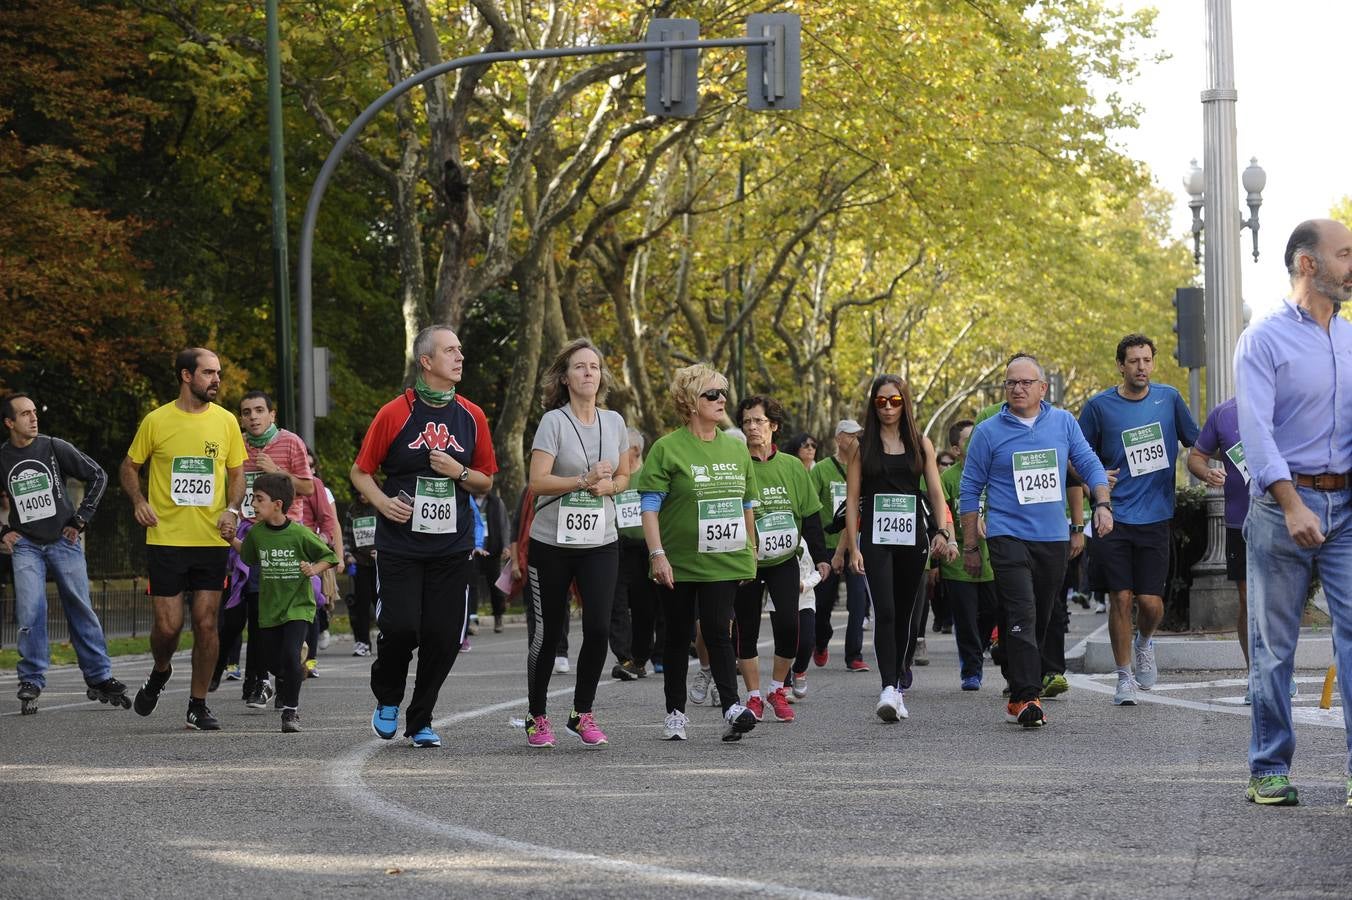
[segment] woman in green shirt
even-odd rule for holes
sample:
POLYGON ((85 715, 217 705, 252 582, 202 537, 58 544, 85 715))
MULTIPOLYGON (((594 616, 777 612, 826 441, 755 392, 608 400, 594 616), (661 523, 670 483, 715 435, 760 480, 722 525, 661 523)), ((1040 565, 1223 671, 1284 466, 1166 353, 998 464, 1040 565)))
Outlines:
POLYGON ((749 696, 746 704, 759 721, 768 702, 777 721, 792 722, 795 717, 784 687, 798 650, 800 633, 798 547, 804 537, 822 578, 831 570, 820 519, 821 503, 798 456, 778 451, 772 441, 785 419, 782 406, 772 398, 752 395, 739 403, 736 421, 745 434, 760 498, 756 509, 757 567, 755 578, 739 587, 735 602, 737 656, 749 696), (774 608, 770 615, 774 641, 771 692, 762 700, 757 648, 760 632, 762 601, 768 589, 774 608))
POLYGON ((671 385, 672 400, 685 425, 655 441, 634 484, 641 496, 641 512, 653 580, 657 585, 666 624, 663 658, 666 707, 665 740, 685 740, 688 721, 685 712, 688 638, 697 612, 727 724, 722 740, 735 741, 755 726, 756 717, 739 702, 730 629, 737 584, 756 575, 753 509, 756 493, 750 457, 744 444, 717 429, 726 416, 727 380, 707 365, 698 364, 678 370, 671 385))

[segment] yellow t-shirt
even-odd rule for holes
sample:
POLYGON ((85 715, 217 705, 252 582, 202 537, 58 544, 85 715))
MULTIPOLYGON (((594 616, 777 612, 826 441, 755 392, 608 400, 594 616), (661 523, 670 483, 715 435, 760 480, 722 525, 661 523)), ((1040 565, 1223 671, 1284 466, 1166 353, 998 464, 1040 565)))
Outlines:
POLYGON ((147 545, 190 547, 225 547, 217 527, 218 518, 227 505, 227 469, 241 467, 247 455, 236 416, 214 403, 201 413, 189 414, 171 402, 152 411, 142 420, 127 454, 137 465, 148 463, 148 499, 159 523, 147 530, 147 545))

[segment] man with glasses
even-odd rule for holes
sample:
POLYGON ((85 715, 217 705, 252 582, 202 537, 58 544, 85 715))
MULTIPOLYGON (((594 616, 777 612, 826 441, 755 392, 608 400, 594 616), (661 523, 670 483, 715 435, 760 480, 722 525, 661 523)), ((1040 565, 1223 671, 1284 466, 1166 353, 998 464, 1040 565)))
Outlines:
POLYGON ((1079 418, 1080 428, 1115 482, 1111 488, 1116 525, 1108 539, 1092 542, 1092 554, 1110 594, 1109 632, 1119 679, 1113 702, 1120 706, 1136 706, 1137 689, 1150 690, 1158 679, 1152 637, 1163 616, 1163 598, 1170 562, 1170 527, 1174 512, 1175 470, 1179 443, 1191 448, 1200 430, 1178 391, 1169 385, 1151 383, 1156 347, 1144 334, 1128 334, 1117 344, 1116 358, 1123 382, 1092 397, 1085 405, 1079 418), (1132 637, 1133 597, 1136 609, 1136 638, 1132 637))
POLYGON ((1047 723, 1040 701, 1043 671, 1043 647, 1069 554, 1070 536, 1065 514, 1067 465, 1072 464, 1095 494, 1094 527, 1101 537, 1114 529, 1107 474, 1070 414, 1047 403, 1045 373, 1035 357, 1019 353, 1007 365, 1005 385, 1007 400, 998 413, 974 428, 968 444, 960 486, 960 501, 963 569, 972 579, 980 577, 983 567, 978 525, 979 505, 983 491, 986 497, 987 547, 996 585, 998 626, 1005 657, 1004 670, 1011 690, 1005 720, 1032 729, 1047 723))

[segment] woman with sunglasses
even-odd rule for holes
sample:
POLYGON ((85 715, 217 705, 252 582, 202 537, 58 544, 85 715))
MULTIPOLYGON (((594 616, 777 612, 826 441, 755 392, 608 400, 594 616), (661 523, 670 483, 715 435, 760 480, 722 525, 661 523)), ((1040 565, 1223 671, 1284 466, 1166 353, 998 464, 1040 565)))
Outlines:
POLYGON ((829 555, 818 515, 822 505, 798 456, 776 450, 772 439, 784 422, 783 407, 771 397, 750 396, 740 401, 735 422, 745 435, 760 499, 756 509, 757 563, 756 577, 738 588, 735 603, 737 661, 749 695, 746 705, 759 721, 768 702, 776 721, 793 722, 796 716, 784 688, 800 644, 798 547, 804 537, 822 578, 830 573, 829 555), (770 616, 774 640, 774 651, 770 692, 762 699, 757 648, 760 631, 762 601, 767 589, 774 606, 770 616))
POLYGON ((817 448, 816 438, 802 431, 786 441, 780 449, 783 452, 798 458, 805 470, 809 471, 814 468, 817 448))
POLYGON ((859 451, 848 464, 846 510, 859 513, 846 515, 845 545, 850 555, 851 571, 866 576, 875 612, 875 650, 883 686, 875 712, 885 723, 909 717, 903 695, 912 683, 907 661, 913 652, 922 607, 917 598, 930 552, 944 562, 957 555, 950 528, 937 528, 932 541, 926 538, 922 484, 932 512, 945 508, 934 448, 917 428, 907 385, 898 375, 884 374, 873 381, 866 410, 859 451))
POLYGON ((753 578, 756 572, 753 510, 757 494, 751 460, 744 443, 720 431, 728 395, 726 378, 711 368, 700 363, 678 370, 671 385, 673 404, 686 425, 655 441, 636 481, 651 569, 666 622, 663 656, 666 710, 665 740, 685 740, 689 721, 685 714, 688 639, 697 614, 726 723, 723 741, 736 741, 756 724, 756 717, 739 702, 730 630, 737 583, 753 578))
POLYGON ((619 413, 601 408, 610 382, 599 351, 589 340, 577 339, 562 348, 541 379, 543 416, 534 436, 528 483, 537 500, 529 535, 527 603, 532 604, 534 623, 528 649, 529 718, 526 723, 529 747, 552 748, 556 741, 545 709, 555 649, 568 622, 568 589, 575 582, 582 602, 583 639, 578 658, 573 708, 565 729, 592 749, 606 745, 608 740, 593 718, 593 702, 606 657, 611 606, 617 581, 619 554, 614 496, 629 487, 628 429, 619 413))

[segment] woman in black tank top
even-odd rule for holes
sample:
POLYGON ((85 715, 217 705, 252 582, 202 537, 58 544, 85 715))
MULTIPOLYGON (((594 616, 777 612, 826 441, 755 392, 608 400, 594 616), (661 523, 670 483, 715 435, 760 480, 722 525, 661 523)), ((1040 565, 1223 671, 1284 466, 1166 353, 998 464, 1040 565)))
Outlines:
POLYGON ((932 539, 928 536, 924 495, 930 511, 946 511, 932 443, 918 431, 907 386, 899 376, 887 374, 874 380, 863 419, 860 449, 848 466, 846 510, 858 513, 846 517, 845 541, 852 571, 866 576, 875 612, 874 644, 883 687, 875 712, 885 723, 909 717, 903 694, 911 686, 911 672, 906 662, 912 657, 923 604, 917 602, 930 553, 944 562, 957 556, 951 526, 946 521, 936 529, 932 539))

